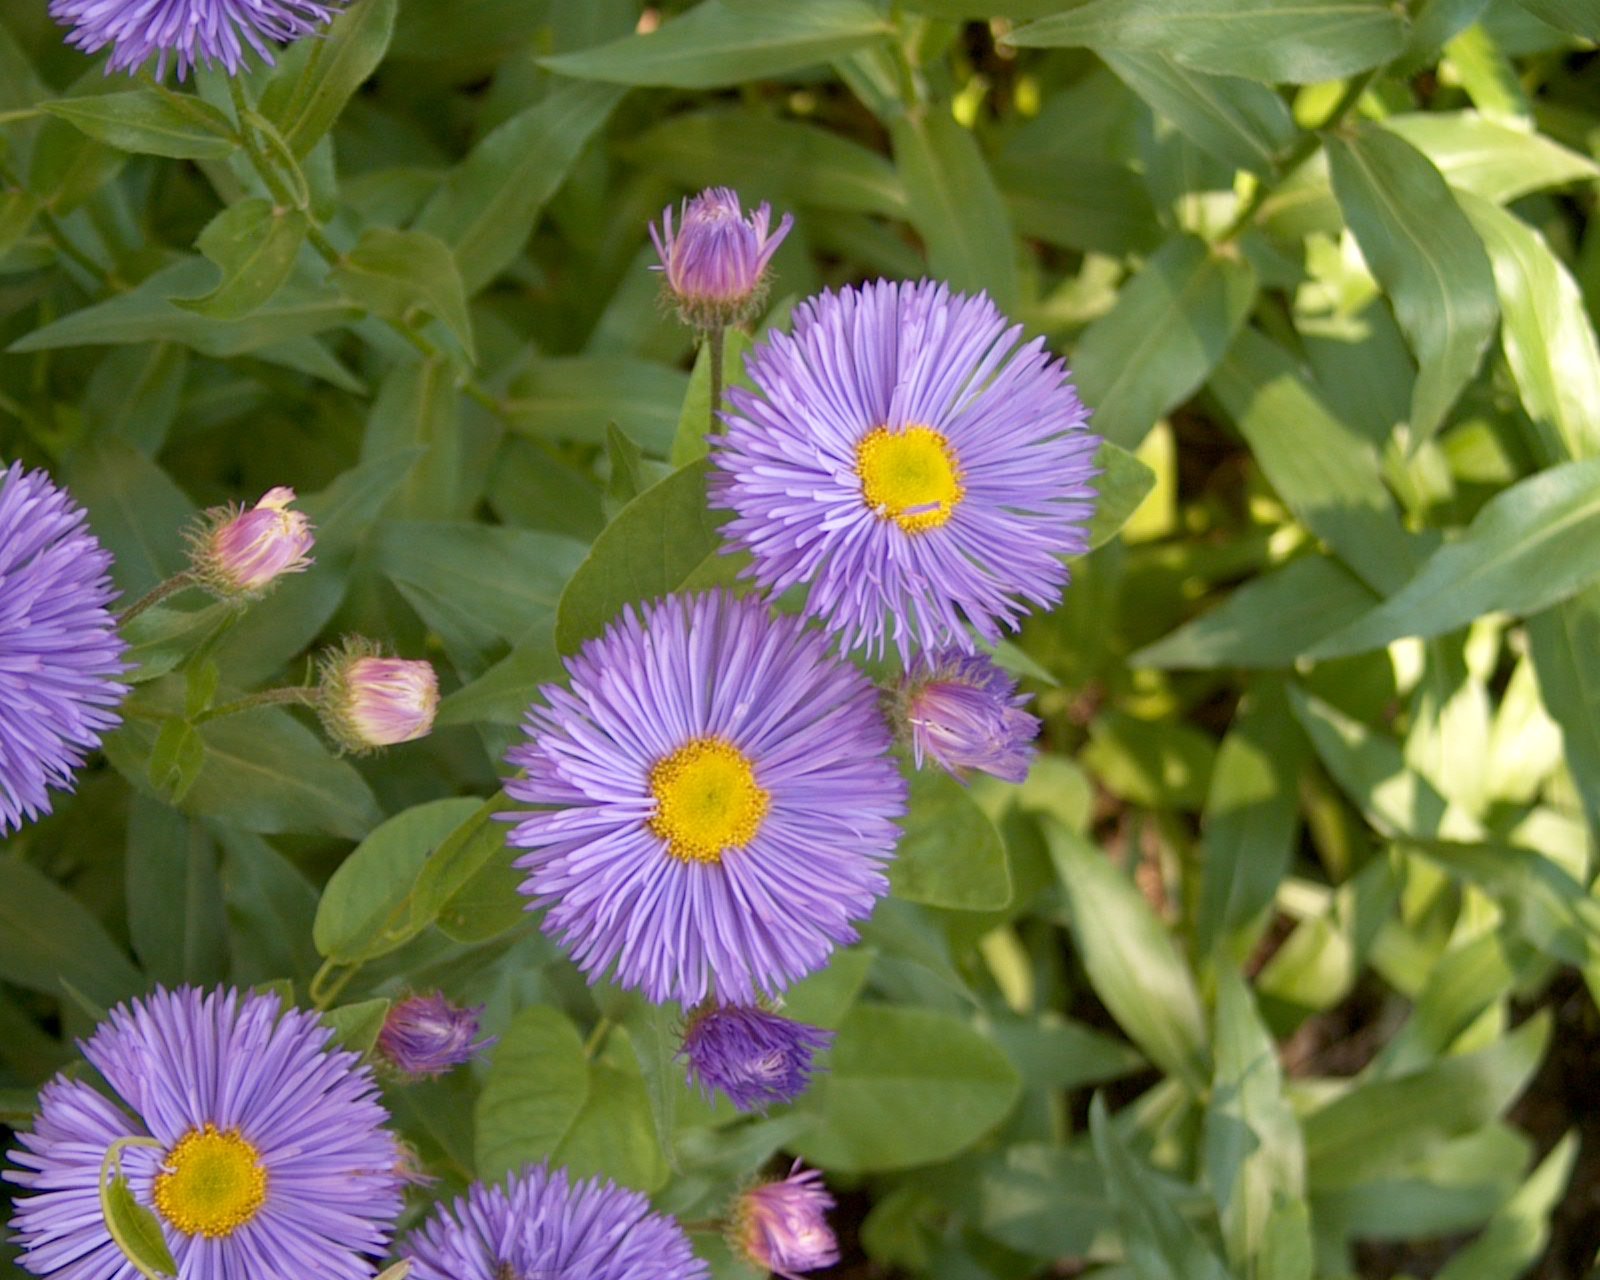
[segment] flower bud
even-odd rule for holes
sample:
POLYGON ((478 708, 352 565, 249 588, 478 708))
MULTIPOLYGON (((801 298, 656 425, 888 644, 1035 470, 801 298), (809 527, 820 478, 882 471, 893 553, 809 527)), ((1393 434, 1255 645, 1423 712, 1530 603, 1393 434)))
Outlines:
POLYGON ((319 710, 325 729, 343 749, 356 755, 423 737, 431 730, 438 703, 437 673, 427 661, 382 657, 376 644, 355 637, 323 659, 319 710))
POLYGON ((786 1179, 759 1185, 741 1193, 734 1206, 730 1235, 732 1248, 755 1265, 792 1280, 796 1273, 814 1271, 834 1264, 840 1259, 836 1238, 825 1217, 835 1202, 822 1184, 822 1175, 816 1170, 801 1171, 797 1160, 786 1179))
POLYGON ((493 1039, 478 1039, 481 1007, 467 1008, 453 1005, 438 992, 427 996, 412 996, 398 1002, 390 1009, 376 1042, 377 1051, 397 1073, 412 1078, 437 1077, 468 1061, 491 1044, 493 1039))
POLYGON ((191 567, 201 584, 222 598, 246 599, 259 597, 282 575, 304 571, 312 562, 308 555, 314 543, 312 527, 303 513, 289 509, 296 496, 291 487, 277 487, 268 491, 253 508, 231 507, 208 511, 199 532, 191 537, 191 567))
POLYGON ((985 656, 947 650, 924 655, 900 683, 895 696, 896 719, 902 735, 909 739, 919 768, 927 757, 959 779, 974 769, 1018 784, 1026 778, 1033 753, 1031 744, 1040 729, 1039 720, 1021 709, 1028 697, 1016 693, 1016 681, 985 656))
POLYGON ((681 218, 675 229, 671 206, 664 210, 659 228, 653 223, 649 229, 665 274, 666 293, 676 305, 681 321, 699 330, 709 330, 743 322, 754 314, 765 294, 767 264, 793 225, 792 215, 786 213, 776 231, 769 235, 770 206, 764 203, 747 218, 742 211, 738 195, 729 188, 709 188, 681 206, 681 218))
POLYGON ((773 1103, 789 1103, 805 1091, 810 1081, 813 1054, 829 1048, 834 1034, 751 1006, 711 1005, 693 1014, 678 1057, 686 1059, 690 1084, 697 1084, 709 1101, 716 1090, 721 1090, 740 1111, 764 1110, 773 1103))

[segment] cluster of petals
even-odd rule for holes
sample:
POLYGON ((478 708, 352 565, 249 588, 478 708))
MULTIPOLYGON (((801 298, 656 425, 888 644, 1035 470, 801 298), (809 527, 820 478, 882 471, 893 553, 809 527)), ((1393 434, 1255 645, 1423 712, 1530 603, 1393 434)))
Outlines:
POLYGON ((230 74, 237 74, 245 64, 249 49, 270 65, 275 46, 311 34, 334 18, 343 0, 69 0, 50 0, 49 13, 56 22, 68 28, 67 43, 91 55, 109 46, 107 72, 136 72, 155 59, 155 77, 161 78, 171 62, 182 79, 194 66, 220 64, 230 74))

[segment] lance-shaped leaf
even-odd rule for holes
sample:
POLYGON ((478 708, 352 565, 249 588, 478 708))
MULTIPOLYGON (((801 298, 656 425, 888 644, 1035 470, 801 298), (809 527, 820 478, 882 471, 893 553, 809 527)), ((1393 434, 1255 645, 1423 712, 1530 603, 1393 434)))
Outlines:
POLYGON ((461 276, 449 247, 436 237, 425 232, 369 228, 333 271, 333 278, 346 296, 380 315, 400 319, 416 307, 438 318, 449 328, 471 360, 475 360, 472 326, 461 276))
POLYGON ((360 0, 343 11, 326 32, 295 44, 262 100, 262 113, 274 124, 296 157, 304 158, 333 125, 350 99, 381 63, 392 36, 399 0, 360 0))
POLYGON ((181 159, 224 159, 240 146, 232 125, 225 115, 197 97, 168 97, 152 90, 142 89, 87 97, 49 100, 40 104, 41 109, 71 124, 89 136, 123 151, 181 159))

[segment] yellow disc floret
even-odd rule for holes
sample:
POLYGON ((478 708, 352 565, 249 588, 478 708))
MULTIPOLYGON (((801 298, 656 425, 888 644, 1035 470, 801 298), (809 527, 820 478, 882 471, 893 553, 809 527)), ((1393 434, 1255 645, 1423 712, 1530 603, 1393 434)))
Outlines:
POLYGON ((213 1238, 226 1237, 252 1220, 266 1199, 267 1173, 256 1148, 235 1129, 224 1132, 209 1124, 189 1131, 171 1148, 154 1182, 154 1205, 164 1219, 184 1234, 213 1238))
POLYGON ((868 433, 857 445, 857 470, 865 503, 884 518, 891 519, 903 530, 913 534, 941 526, 949 520, 964 493, 956 456, 944 434, 932 428, 913 424, 897 432, 880 426, 868 433))
POLYGON ((649 776, 650 789, 658 805, 647 823, 653 832, 668 842, 668 853, 682 861, 719 862, 725 850, 743 848, 755 835, 768 809, 769 794, 756 784, 753 767, 745 755, 725 739, 714 737, 696 738, 654 764, 649 776))

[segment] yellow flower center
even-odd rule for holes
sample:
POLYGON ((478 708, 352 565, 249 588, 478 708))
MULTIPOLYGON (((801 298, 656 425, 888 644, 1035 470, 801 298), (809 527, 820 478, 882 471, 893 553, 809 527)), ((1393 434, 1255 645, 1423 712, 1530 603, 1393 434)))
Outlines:
POLYGON ((917 533, 946 524, 964 494, 955 454, 945 436, 931 427, 911 425, 898 432, 880 426, 867 434, 857 445, 857 467, 865 503, 881 516, 893 520, 906 533, 917 533))
POLYGON ((267 1174, 256 1148, 236 1130, 222 1132, 210 1124, 190 1131, 173 1146, 154 1182, 154 1205, 169 1224, 186 1234, 215 1238, 228 1236, 254 1218, 266 1199, 267 1174))
POLYGON ((743 848, 755 835, 767 811, 770 795, 756 784, 752 764, 735 746, 719 737, 696 738, 654 764, 648 781, 658 806, 647 822, 653 832, 668 842, 668 853, 682 861, 720 862, 724 850, 743 848))

